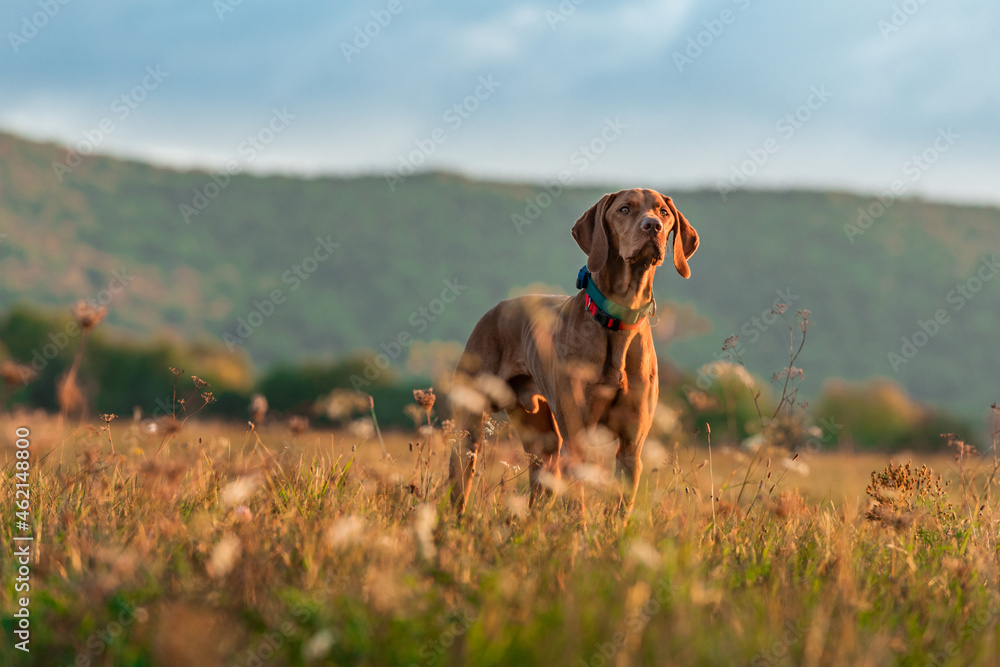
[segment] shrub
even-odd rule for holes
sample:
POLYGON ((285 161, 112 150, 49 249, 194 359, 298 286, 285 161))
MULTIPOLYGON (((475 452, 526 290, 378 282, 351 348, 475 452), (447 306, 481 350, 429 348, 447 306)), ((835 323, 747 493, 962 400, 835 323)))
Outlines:
POLYGON ((846 444, 866 449, 930 449, 943 448, 945 444, 940 435, 951 432, 969 442, 975 440, 974 433, 968 425, 944 412, 936 411, 912 399, 898 383, 886 378, 877 378, 861 383, 851 383, 833 378, 824 383, 816 408, 817 418, 830 419, 844 426, 839 438, 847 439, 846 444))

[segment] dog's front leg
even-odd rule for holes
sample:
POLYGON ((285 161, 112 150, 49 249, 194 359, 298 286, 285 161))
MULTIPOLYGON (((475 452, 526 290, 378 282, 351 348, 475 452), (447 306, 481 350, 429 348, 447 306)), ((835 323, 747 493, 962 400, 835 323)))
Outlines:
POLYGON ((621 486, 621 494, 618 508, 623 516, 628 517, 633 509, 642 468, 641 454, 644 442, 652 425, 653 412, 655 408, 657 392, 645 394, 638 404, 631 403, 626 396, 624 401, 612 407, 609 416, 619 436, 619 445, 616 455, 616 474, 621 486))
POLYGON ((628 517, 633 510, 642 468, 641 451, 645 436, 644 432, 641 437, 621 435, 619 447, 616 454, 616 476, 619 480, 621 487, 621 494, 618 509, 623 516, 628 517))

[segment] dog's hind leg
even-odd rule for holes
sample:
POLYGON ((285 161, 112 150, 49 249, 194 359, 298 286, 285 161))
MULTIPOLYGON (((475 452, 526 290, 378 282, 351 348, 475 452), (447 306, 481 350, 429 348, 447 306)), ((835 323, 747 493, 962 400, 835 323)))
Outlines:
POLYGON ((559 462, 559 458, 562 441, 557 424, 547 402, 541 396, 537 396, 532 406, 535 410, 529 410, 519 405, 507 410, 508 415, 515 430, 522 442, 525 451, 529 456, 530 506, 533 506, 542 493, 551 493, 553 483, 561 477, 559 462), (550 476, 545 480, 542 474, 550 476))

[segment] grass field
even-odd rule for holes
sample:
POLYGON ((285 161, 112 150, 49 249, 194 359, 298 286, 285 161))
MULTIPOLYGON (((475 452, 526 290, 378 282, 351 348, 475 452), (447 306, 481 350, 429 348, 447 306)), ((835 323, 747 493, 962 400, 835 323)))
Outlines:
POLYGON ((444 499, 445 446, 441 431, 384 434, 389 457, 366 427, 337 432, 190 421, 173 435, 154 434, 126 418, 59 429, 56 418, 40 414, 0 415, 4 559, 2 564, 3 664, 70 665, 591 665, 990 665, 998 663, 998 498, 988 479, 994 458, 930 454, 887 476, 867 494, 872 472, 886 469, 888 455, 819 453, 801 456, 786 469, 781 452, 750 452, 648 445, 636 510, 628 524, 608 510, 618 499, 600 471, 610 469, 611 447, 594 447, 584 510, 563 498, 528 512, 524 454, 498 430, 465 519, 457 522, 444 499), (29 597, 30 654, 15 649, 20 597, 29 597), (27 592, 15 592, 20 564, 9 553, 31 534, 27 592), (28 428, 28 471, 18 480, 16 428, 28 428), (25 479, 30 492, 26 510, 17 507, 16 484, 25 479), (919 465, 926 464, 951 484, 941 491, 919 465), (15 527, 17 511, 27 511, 28 531, 15 527))

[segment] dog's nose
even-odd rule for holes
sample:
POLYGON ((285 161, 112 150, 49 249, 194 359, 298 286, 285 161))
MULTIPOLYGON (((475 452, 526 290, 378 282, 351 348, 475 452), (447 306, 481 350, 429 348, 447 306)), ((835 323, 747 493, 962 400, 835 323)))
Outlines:
POLYGON ((662 223, 659 219, 653 218, 645 218, 641 224, 641 229, 646 232, 658 234, 662 231, 663 227, 662 223))

